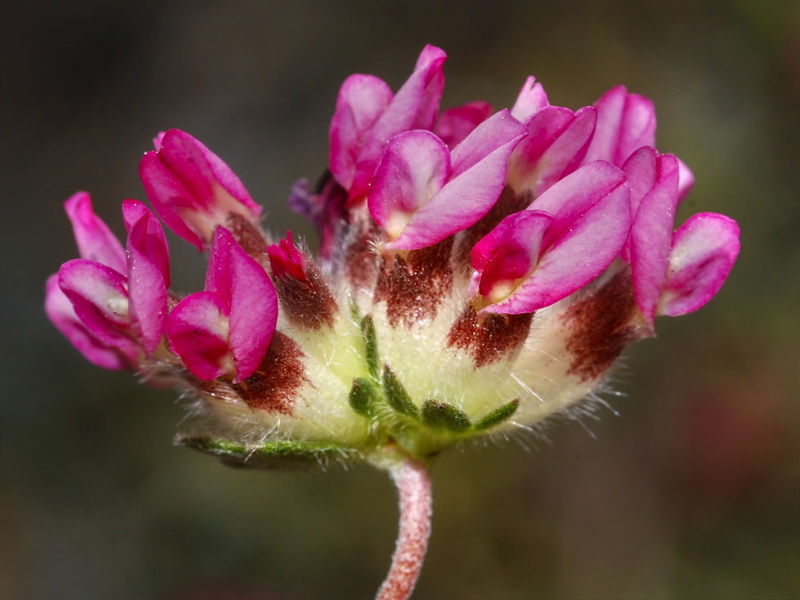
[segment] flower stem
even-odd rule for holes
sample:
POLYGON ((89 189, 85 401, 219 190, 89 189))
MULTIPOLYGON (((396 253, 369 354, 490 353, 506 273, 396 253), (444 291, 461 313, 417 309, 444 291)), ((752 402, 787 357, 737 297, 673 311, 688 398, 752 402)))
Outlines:
POLYGON ((377 595, 375 600, 405 600, 410 597, 421 571, 426 552, 431 529, 432 503, 431 483, 426 467, 409 457, 388 467, 390 474, 398 490, 400 515, 398 537, 389 572, 377 595))

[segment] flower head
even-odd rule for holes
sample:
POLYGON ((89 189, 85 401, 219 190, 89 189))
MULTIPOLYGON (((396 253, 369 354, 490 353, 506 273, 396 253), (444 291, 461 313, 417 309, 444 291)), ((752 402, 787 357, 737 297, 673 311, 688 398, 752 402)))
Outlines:
POLYGON ((511 109, 496 111, 483 100, 440 112, 445 52, 427 45, 409 78, 396 93, 376 76, 352 75, 342 85, 330 129, 329 167, 315 191, 303 179, 292 188, 289 205, 316 225, 322 239, 316 256, 289 234, 275 243, 259 228, 260 209, 230 168, 199 141, 177 129, 159 135, 138 168, 146 193, 158 215, 177 235, 209 254, 204 289, 182 296, 170 290, 169 253, 162 228, 155 215, 138 200, 123 201, 124 246, 94 212, 88 194, 80 191, 65 202, 81 258, 66 262, 47 282, 45 308, 51 321, 90 362, 107 369, 135 369, 148 381, 170 382, 196 401, 194 413, 206 417, 202 432, 180 436, 177 441, 240 465, 271 468, 337 460, 365 460, 390 471, 400 491, 401 527, 392 568, 377 597, 383 600, 409 597, 419 571, 430 531, 431 495, 424 463, 447 447, 478 436, 527 431, 547 417, 577 406, 601 385, 615 360, 631 342, 654 335, 656 317, 684 315, 705 305, 721 288, 739 252, 739 229, 732 219, 715 213, 697 213, 675 230, 676 211, 695 180, 684 162, 655 148, 655 113, 652 101, 616 86, 591 106, 574 111, 551 104, 541 84, 528 77, 511 109))
POLYGON ((699 309, 718 292, 739 252, 738 229, 733 220, 713 213, 696 214, 675 231, 676 212, 694 177, 680 160, 655 148, 655 112, 652 101, 616 86, 592 105, 575 111, 552 104, 540 83, 529 77, 511 107, 496 112, 483 100, 441 111, 444 51, 427 45, 406 82, 396 92, 375 76, 354 74, 342 84, 330 128, 329 170, 315 191, 302 181, 292 190, 290 205, 317 226, 322 240, 316 256, 289 234, 273 244, 259 226, 260 209, 231 169, 202 143, 178 129, 161 134, 139 165, 145 192, 161 219, 181 237, 210 254, 204 289, 182 296, 169 291, 168 251, 160 223, 144 205, 129 199, 122 204, 126 238, 123 246, 93 211, 87 194, 78 193, 66 202, 81 258, 65 263, 47 285, 47 313, 56 325, 88 359, 99 366, 165 374, 195 397, 212 435, 182 438, 183 442, 247 464, 335 457, 374 459, 389 446, 420 460, 467 438, 531 428, 546 417, 575 405, 599 386, 619 354, 633 341, 653 335, 657 315, 678 316, 699 309))

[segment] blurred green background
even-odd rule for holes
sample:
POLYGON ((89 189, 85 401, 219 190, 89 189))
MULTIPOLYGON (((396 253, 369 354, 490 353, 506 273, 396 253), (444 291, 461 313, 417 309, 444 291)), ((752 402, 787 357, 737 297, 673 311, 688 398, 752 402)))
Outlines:
MULTIPOLYGON (((619 82, 654 99, 658 109, 660 150, 678 153, 693 169, 698 180, 680 218, 697 211, 725 212, 741 223, 743 252, 720 296, 698 314, 659 322, 659 337, 636 345, 614 374, 611 406, 597 421, 551 423, 547 440, 469 447, 444 455, 434 467, 434 534, 416 599, 800 599, 800 350, 800 150, 800 4, 793 0, 553 1, 463 0, 457 2, 209 1, 47 1, 8 7, 0 23, 2 203, 2 397, 0 411, 0 598, 15 600, 319 600, 371 598, 388 566, 397 522, 394 492, 386 476, 364 467, 318 474, 258 473, 226 469, 214 460, 170 444, 184 414, 173 393, 152 391, 124 373, 104 372, 87 364, 44 318, 42 304, 44 279, 76 253, 61 202, 79 188, 91 191, 97 211, 120 232, 119 200, 144 197, 137 175, 137 160, 157 131, 176 126, 198 136, 229 163, 268 210, 267 227, 310 235, 310 229, 283 206, 290 184, 300 176, 316 177, 326 165, 327 129, 339 84, 353 71, 377 74, 397 87, 410 72, 422 44, 436 43, 449 53, 445 107, 482 97, 508 107, 528 73, 543 81, 553 103, 578 108, 619 82)), ((172 243, 177 289, 190 290, 202 281, 203 261, 185 244, 172 243)))

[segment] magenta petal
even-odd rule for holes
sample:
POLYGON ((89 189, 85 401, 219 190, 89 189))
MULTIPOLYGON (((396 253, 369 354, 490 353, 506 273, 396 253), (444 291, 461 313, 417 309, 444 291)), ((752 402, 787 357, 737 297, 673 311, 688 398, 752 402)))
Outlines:
POLYGON ((597 161, 584 166, 561 180, 530 205, 528 210, 541 210, 547 212, 555 217, 555 222, 548 235, 559 239, 573 222, 581 217, 593 206, 619 186, 626 185, 626 175, 619 169, 604 161, 597 161))
POLYGON ((236 211, 244 213, 236 203, 247 209, 252 217, 258 217, 262 208, 254 202, 241 181, 226 163, 199 141, 187 133, 175 128, 166 132, 161 141, 161 147, 158 153, 165 165, 177 175, 194 193, 197 201, 209 204, 232 204, 236 211), (224 198, 220 191, 227 192, 231 199, 224 198))
MULTIPOLYGON (((228 165, 218 156, 201 143, 184 132, 179 132, 194 142, 205 159, 214 179, 230 197, 230 210, 237 213, 247 216, 253 220, 257 220, 262 210, 261 206, 254 201, 240 179, 228 165)), ((217 203, 223 206, 229 202, 217 189, 217 203)))
POLYGON ((368 206, 373 219, 386 231, 390 238, 395 238, 400 235, 413 215, 433 197, 443 186, 450 175, 450 153, 444 143, 432 133, 420 129, 403 133, 393 138, 387 148, 375 173, 368 198, 368 206))
POLYGON ((164 137, 166 133, 165 131, 161 131, 152 139, 155 150, 157 153, 161 148, 162 142, 164 137))
POLYGON ((125 252, 119 241, 101 219, 94 212, 89 194, 85 192, 78 192, 72 196, 65 202, 64 206, 72 225, 80 256, 86 259, 101 263, 124 274, 126 270, 125 252))
POLYGON ((140 164, 140 175, 148 197, 159 215, 177 234, 200 248, 209 241, 216 225, 225 223, 230 213, 240 214, 251 220, 257 219, 261 209, 252 199, 236 175, 222 160, 197 140, 185 132, 173 129, 166 132, 160 141, 160 150, 146 153, 140 164))
POLYGON ((595 133, 586 155, 585 162, 597 160, 606 160, 620 167, 634 151, 643 146, 654 146, 656 122, 654 106, 650 100, 637 94, 629 94, 624 86, 617 86, 604 94, 594 105, 598 112, 597 123, 595 133))
POLYGON ((91 333, 106 344, 115 346, 124 345, 127 338, 126 333, 129 327, 129 305, 125 277, 116 271, 99 263, 83 259, 76 259, 63 264, 59 271, 59 286, 72 303, 76 313, 91 333))
POLYGON ((516 147, 512 155, 509 170, 509 179, 515 189, 520 190, 531 186, 528 180, 532 178, 535 182, 539 178, 536 169, 543 154, 574 119, 574 115, 572 111, 566 108, 549 106, 536 113, 526 124, 529 133, 516 147))
MULTIPOLYGON (((654 180, 650 188, 637 203, 633 202, 634 220, 629 240, 630 258, 634 291, 637 304, 646 320, 652 325, 656 310, 667 273, 667 268, 672 240, 672 233, 678 200, 679 165, 677 159, 670 154, 655 158, 652 176, 654 180)), ((637 151, 626 163, 626 169, 638 155, 656 155, 637 151)))
POLYGON ((206 292, 213 294, 229 317, 230 327, 228 344, 235 364, 236 382, 247 378, 259 367, 268 349, 277 323, 278 311, 277 294, 269 277, 261 265, 244 252, 227 229, 218 226, 211 249, 206 279, 206 292))
POLYGON ((242 381, 254 373, 261 364, 267 352, 277 324, 278 312, 277 294, 271 280, 261 266, 235 243, 231 248, 230 257, 231 285, 230 332, 229 340, 236 367, 236 381, 242 381))
POLYGON ((474 101, 461 106, 443 111, 439 117, 434 132, 449 148, 453 148, 467 137, 477 126, 488 118, 492 112, 492 107, 488 102, 480 101, 474 101))
POLYGON ((393 137, 403 132, 414 129, 431 129, 434 123, 442 93, 444 80, 442 67, 447 55, 441 50, 433 46, 426 46, 421 53, 414 71, 394 97, 367 136, 358 160, 355 177, 349 189, 349 200, 363 198, 367 193, 371 179, 387 143, 393 137))
POLYGON ((432 130, 437 117, 444 86, 444 75, 442 67, 446 59, 446 53, 441 49, 432 45, 425 45, 416 63, 414 73, 399 91, 395 98, 398 112, 402 112, 403 106, 406 101, 406 93, 408 96, 409 106, 413 107, 414 119, 409 128, 432 130))
POLYGON ((512 292, 519 282, 531 272, 538 262, 545 233, 553 220, 551 216, 541 211, 524 211, 507 216, 500 224, 473 247, 471 254, 471 263, 476 272, 471 287, 471 292, 483 296, 490 302, 497 302, 505 298, 512 292))
POLYGON ((196 232, 194 227, 189 226, 189 220, 183 216, 197 210, 190 189, 164 165, 155 151, 146 152, 140 162, 139 172, 147 197, 162 220, 180 237, 196 246, 199 250, 203 250, 205 243, 203 237, 196 232))
POLYGON ((605 93, 594 103, 597 113, 597 121, 594 135, 587 152, 585 159, 586 163, 598 160, 604 160, 614 163, 620 131, 622 124, 627 89, 623 86, 616 86, 605 93))
POLYGON ((373 126, 386 109, 393 97, 392 91, 386 83, 374 76, 357 74, 347 78, 340 89, 333 118, 330 127, 330 148, 329 163, 332 174, 341 185, 348 189, 352 184, 355 176, 358 158, 366 138, 373 126))
POLYGON ((625 162, 622 167, 631 188, 631 199, 632 213, 635 215, 640 203, 642 199, 652 188, 656 181, 658 152, 652 147, 642 147, 635 151, 625 162))
MULTIPOLYGON (((153 263, 154 268, 159 272, 167 287, 170 283, 169 262, 169 253, 165 235, 162 227, 155 215, 141 202, 134 200, 125 200, 122 205, 123 219, 128 237, 139 222, 143 224, 137 237, 137 251, 149 261, 153 263)), ((127 250, 129 258, 130 256, 130 246, 127 250)))
POLYGON ((452 179, 456 177, 473 167, 500 148, 506 149, 510 152, 513 148, 507 148, 510 143, 515 143, 528 132, 524 125, 510 115, 509 111, 504 109, 496 113, 477 127, 458 145, 451 151, 452 171, 452 179))
POLYGON ((505 184, 509 156, 515 145, 525 132, 525 128, 506 111, 502 111, 483 123, 458 146, 454 149, 451 156, 453 176, 438 193, 412 215, 402 233, 393 241, 385 245, 390 249, 419 249, 436 243, 474 224, 490 210, 497 200, 505 184))
POLYGON ((59 286, 57 274, 48 278, 46 285, 45 311, 50 320, 56 327, 85 358, 95 365, 105 369, 118 370, 129 369, 135 360, 135 351, 130 356, 125 354, 122 350, 108 346, 95 337, 77 316, 71 303, 59 286))
POLYGON ((679 168, 679 200, 682 200, 691 190, 695 182, 695 178, 693 173, 687 165, 682 160, 678 158, 679 168))
POLYGON ((615 164, 622 164, 632 152, 643 146, 654 146, 656 126, 655 108, 651 100, 638 94, 628 94, 625 103, 622 127, 619 136, 615 164))
POLYGON ((229 308, 231 301, 232 285, 231 280, 232 274, 230 265, 232 249, 237 244, 231 232, 223 227, 217 227, 209 254, 209 261, 206 274, 205 285, 205 290, 216 294, 229 308))
POLYGON ((123 214, 128 234, 127 244, 128 260, 130 312, 131 321, 140 339, 141 345, 148 354, 153 354, 162 336, 167 313, 167 298, 169 282, 169 260, 166 242, 161 226, 155 217, 142 203, 127 199, 123 204, 123 214))
POLYGON ((628 236, 631 223, 628 186, 620 184, 601 196, 580 215, 571 215, 569 224, 562 220, 560 230, 557 216, 552 227, 547 233, 545 241, 548 245, 535 269, 525 281, 521 283, 515 292, 504 301, 486 307, 485 311, 506 314, 529 313, 557 302, 589 283, 603 272, 619 254, 628 236))
POLYGON ((210 380, 235 370, 228 342, 229 326, 227 312, 223 302, 214 294, 209 292, 197 292, 186 297, 172 309, 166 322, 166 334, 173 351, 180 356, 189 371, 202 380, 210 380))
POLYGON ((509 184, 518 192, 530 189, 535 196, 539 196, 572 170, 582 159, 595 127, 596 111, 591 107, 582 108, 576 113, 562 107, 546 107, 537 113, 527 122, 528 134, 517 146, 512 155, 509 168, 509 184))
POLYGON ((527 124, 527 120, 541 110, 549 105, 547 96, 544 89, 540 83, 537 83, 533 76, 529 76, 526 80, 511 110, 511 115, 515 118, 527 124))
POLYGON ((659 315, 678 316, 692 312, 702 307, 716 294, 726 279, 738 255, 740 247, 739 236, 739 227, 735 221, 723 215, 712 213, 701 213, 694 215, 675 232, 669 260, 669 269, 658 311, 659 315))
POLYGON ((574 118, 553 142, 543 154, 540 161, 543 165, 539 184, 536 190, 537 195, 542 193, 548 189, 561 178, 573 172, 583 160, 594 131, 597 117, 596 110, 592 107, 584 107, 575 112, 574 118))

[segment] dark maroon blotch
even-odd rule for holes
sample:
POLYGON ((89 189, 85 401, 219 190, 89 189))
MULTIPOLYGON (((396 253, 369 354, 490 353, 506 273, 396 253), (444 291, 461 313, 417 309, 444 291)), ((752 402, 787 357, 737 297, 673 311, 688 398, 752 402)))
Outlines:
POLYGON ((290 275, 274 277, 274 284, 281 303, 281 308, 289 320, 302 327, 315 330, 324 326, 332 326, 338 307, 319 268, 309 261, 305 261, 304 268, 306 280, 300 280, 290 275))
POLYGON ((490 364, 519 349, 524 342, 528 335, 533 317, 533 313, 513 315, 490 314, 486 316, 479 316, 472 306, 468 306, 461 314, 451 328, 448 339, 448 344, 452 347, 456 347, 471 353, 478 368, 490 364))
POLYGON ((590 381, 598 378, 605 373, 629 343, 640 337, 632 320, 636 310, 636 305, 629 273, 625 272, 616 275, 604 285, 586 297, 578 300, 570 305, 564 318, 565 325, 570 332, 565 345, 571 356, 571 362, 568 374, 577 376, 584 381, 590 381))
POLYGON ((254 224, 248 219, 240 214, 231 212, 228 215, 225 226, 230 230, 236 241, 246 253, 258 261, 265 251, 267 244, 262 234, 254 224))
POLYGON ((379 257, 373 245, 373 241, 380 235, 380 228, 370 218, 370 222, 357 221, 349 227, 344 245, 343 260, 345 267, 345 275, 354 289, 370 289, 374 284, 378 269, 379 257))
POLYGON ((384 262, 384 267, 379 273, 375 293, 375 300, 386 302, 387 314, 391 326, 396 327, 402 322, 409 327, 418 321, 435 318, 440 302, 450 294, 453 281, 453 273, 450 261, 453 238, 449 237, 441 242, 423 249, 410 251, 404 255, 389 255, 384 262))
POLYGON ((275 332, 267 354, 259 368, 252 376, 238 384, 231 384, 236 393, 252 408, 274 413, 291 414, 293 403, 298 399, 300 390, 307 381, 302 360, 304 355, 297 343, 283 333, 275 332))

